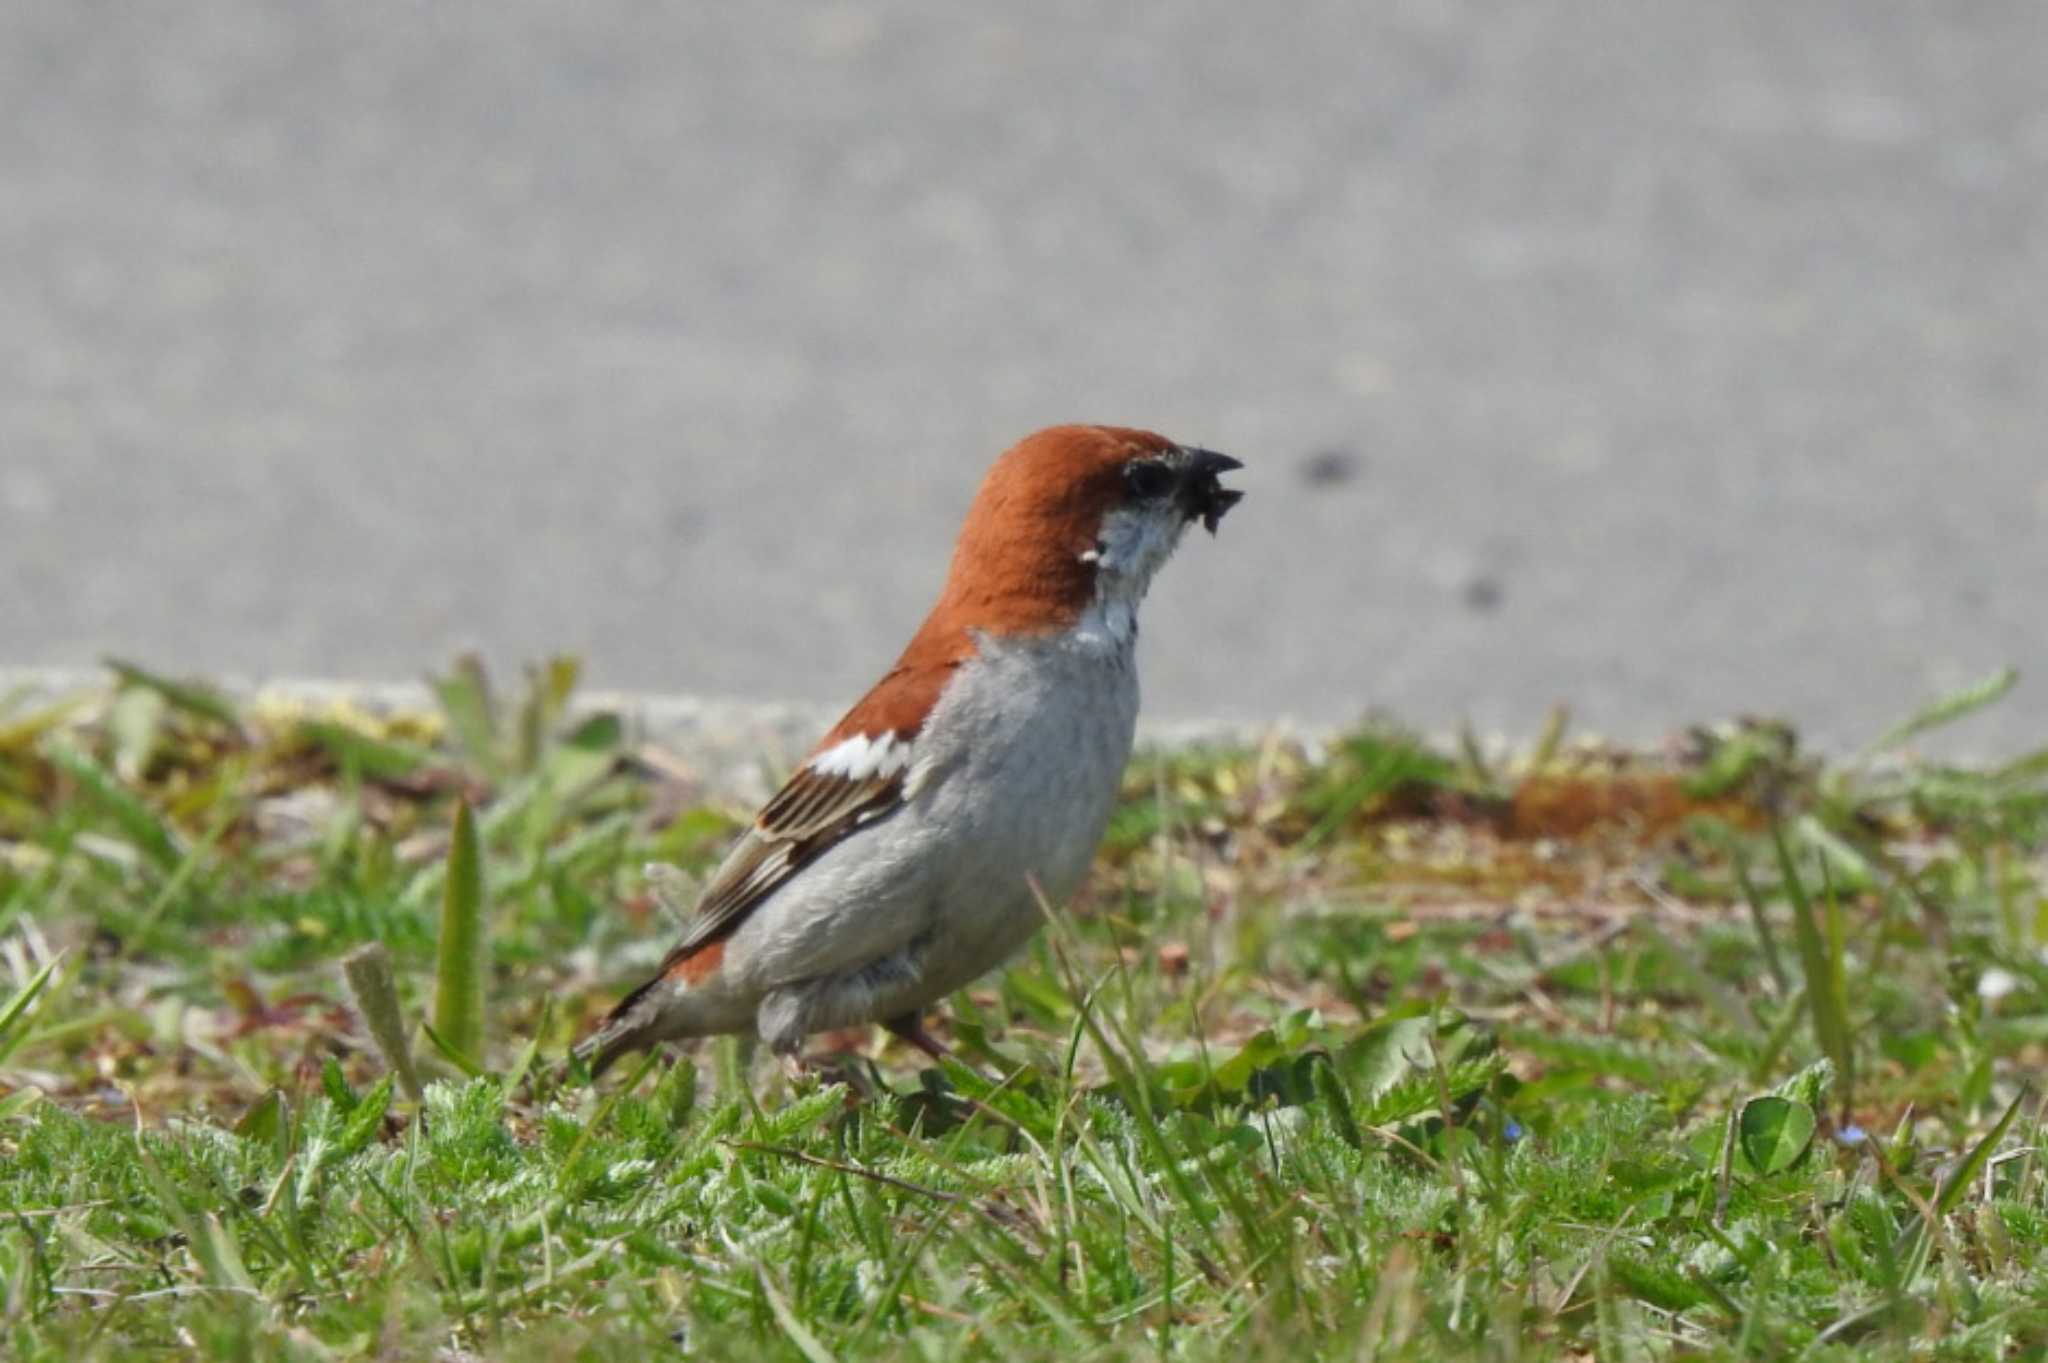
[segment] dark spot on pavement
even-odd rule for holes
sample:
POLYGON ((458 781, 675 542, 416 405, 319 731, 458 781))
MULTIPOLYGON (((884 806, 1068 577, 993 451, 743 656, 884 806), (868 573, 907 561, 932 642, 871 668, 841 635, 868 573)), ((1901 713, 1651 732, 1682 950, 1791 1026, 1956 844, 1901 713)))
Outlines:
POLYGON ((1303 481, 1315 486, 1334 486, 1351 481, 1359 475, 1363 463, 1356 454, 1344 449, 1332 448, 1312 453, 1302 460, 1299 466, 1299 473, 1303 481))
POLYGON ((1464 603, 1473 610, 1484 613, 1493 611, 1499 608, 1504 598, 1504 586, 1499 580, 1491 576, 1482 574, 1469 579, 1464 585, 1461 593, 1464 603))

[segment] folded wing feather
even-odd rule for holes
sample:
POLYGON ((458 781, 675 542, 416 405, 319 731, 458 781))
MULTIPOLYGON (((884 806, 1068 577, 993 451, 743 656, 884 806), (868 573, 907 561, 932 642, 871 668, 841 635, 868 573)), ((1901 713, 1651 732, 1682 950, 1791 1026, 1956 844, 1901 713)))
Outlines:
POLYGON ((909 745, 886 733, 876 740, 851 739, 808 760, 766 805, 717 870, 701 896, 692 927, 663 963, 663 972, 702 946, 727 934, 742 918, 799 870, 845 837, 894 811, 902 804, 909 745), (864 745, 863 752, 849 754, 846 749, 856 743, 864 745))

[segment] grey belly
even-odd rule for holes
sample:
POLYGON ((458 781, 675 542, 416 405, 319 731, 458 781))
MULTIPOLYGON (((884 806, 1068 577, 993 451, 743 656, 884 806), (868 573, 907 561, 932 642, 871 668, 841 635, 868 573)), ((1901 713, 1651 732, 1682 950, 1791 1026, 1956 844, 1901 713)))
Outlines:
POLYGON ((808 874, 739 930, 766 938, 754 960, 753 989, 798 991, 789 1028, 888 1018, 927 1005, 1005 963, 1045 921, 1045 907, 1059 909, 1084 877, 1108 819, 1130 748, 1138 700, 1130 659, 1031 642, 989 649, 935 711, 928 730, 934 779, 897 814, 825 854, 808 874))
POLYGON ((1066 715, 1065 751, 1082 754, 1082 760, 1057 764, 1026 759, 1000 785, 1008 797, 974 823, 966 853, 941 890, 924 984, 932 999, 959 988, 1004 963, 1044 924, 1047 910, 1059 910, 1085 877, 1111 812, 1130 743, 1130 723, 1114 710, 1082 721, 1066 715))

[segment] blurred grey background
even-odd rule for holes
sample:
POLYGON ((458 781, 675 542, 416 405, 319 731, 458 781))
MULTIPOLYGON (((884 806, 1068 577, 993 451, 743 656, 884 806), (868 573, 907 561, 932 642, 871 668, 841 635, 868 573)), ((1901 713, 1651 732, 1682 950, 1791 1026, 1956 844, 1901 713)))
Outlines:
MULTIPOLYGON (((0 662, 81 663, 113 650, 179 671, 413 676, 467 643, 502 662, 573 649, 606 685, 817 700, 849 698, 885 665, 934 592, 956 522, 985 463, 1017 434, 1062 419, 1139 423, 1242 456, 1250 498, 1215 542, 1193 541, 1154 593, 1144 660, 1153 714, 1340 721, 1378 705, 1422 726, 1532 731, 1557 699, 1597 729, 1638 738, 1737 710, 1785 713, 1836 744, 1867 736, 1929 693, 2010 662, 2047 674, 2048 13, 2037 0, 1436 3, 653 6, 640 4, 17 0, 0 10, 0 662)), ((1971 732, 1985 745, 2048 737, 2048 676, 2037 676, 1971 732)))

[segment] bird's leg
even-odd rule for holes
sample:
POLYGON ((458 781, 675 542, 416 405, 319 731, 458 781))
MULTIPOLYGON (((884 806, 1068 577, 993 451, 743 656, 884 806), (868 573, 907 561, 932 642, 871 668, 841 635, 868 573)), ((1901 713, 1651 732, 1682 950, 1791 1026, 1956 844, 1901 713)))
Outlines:
POLYGON ((921 1011, 913 1010, 881 1022, 887 1031, 920 1049, 936 1062, 951 1060, 957 1064, 962 1063, 951 1051, 927 1032, 924 1028, 921 1011))
POLYGON ((815 1052, 811 1053, 778 1053, 778 1062, 784 1082, 792 1092, 807 1092, 813 1088, 841 1084, 849 1090, 849 1106, 861 1101, 873 1101, 887 1092, 887 1086, 881 1083, 872 1063, 852 1054, 815 1052))

